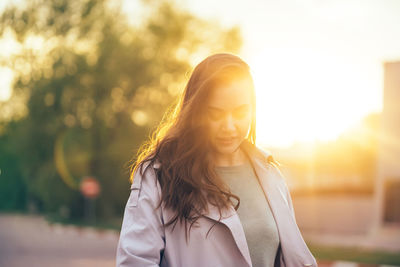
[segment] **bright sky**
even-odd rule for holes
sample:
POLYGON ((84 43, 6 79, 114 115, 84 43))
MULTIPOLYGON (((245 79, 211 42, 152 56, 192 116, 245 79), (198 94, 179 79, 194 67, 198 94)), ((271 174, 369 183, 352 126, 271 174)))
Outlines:
MULTIPOLYGON (((218 0, 187 1, 176 0, 179 6, 185 7, 198 16, 220 21, 225 26, 239 25, 242 29, 244 40, 242 56, 249 64, 253 71, 258 98, 257 131, 259 144, 274 146, 286 146, 296 141, 308 141, 333 139, 368 113, 382 110, 383 62, 400 60, 400 1, 394 0, 357 1, 353 0, 282 0, 278 1, 266 0, 218 0)), ((123 8, 133 18, 137 18, 140 13, 138 0, 125 0, 123 8)), ((3 83, 0 93, 0 99, 7 99, 9 93, 3 83)), ((4 72, 0 76, 2 81, 8 81, 4 72)), ((5 3, 0 0, 0 11, 5 3)))

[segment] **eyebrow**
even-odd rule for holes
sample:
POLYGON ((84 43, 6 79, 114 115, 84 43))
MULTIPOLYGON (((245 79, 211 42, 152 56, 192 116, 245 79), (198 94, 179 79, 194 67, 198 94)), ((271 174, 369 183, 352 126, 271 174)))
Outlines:
MULTIPOLYGON (((237 110, 242 108, 250 106, 249 104, 245 104, 238 106, 233 109, 233 110, 237 110)), ((209 109, 212 109, 220 111, 224 111, 224 109, 219 108, 211 106, 208 106, 209 109)))

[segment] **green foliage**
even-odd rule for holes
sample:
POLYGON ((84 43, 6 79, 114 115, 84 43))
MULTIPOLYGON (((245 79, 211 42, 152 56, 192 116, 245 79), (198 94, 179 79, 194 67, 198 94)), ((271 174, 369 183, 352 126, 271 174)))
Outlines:
POLYGON ((11 98, 8 102, 0 102, 0 109, 8 111, 0 115, 0 162, 3 172, 0 176, 1 190, 6 189, 15 196, 4 201, 11 207, 26 207, 26 201, 35 203, 42 212, 60 212, 69 217, 79 217, 83 215, 83 199, 78 190, 80 180, 85 176, 95 176, 100 182, 103 191, 96 202, 97 214, 104 218, 121 215, 129 192, 128 164, 138 147, 158 122, 166 108, 183 88, 185 80, 193 62, 197 61, 211 53, 225 51, 237 53, 241 43, 239 28, 224 29, 217 25, 198 18, 184 10, 177 9, 170 1, 143 2, 143 7, 149 11, 139 27, 130 25, 125 14, 115 7, 115 1, 96 0, 76 1, 59 0, 55 1, 27 1, 23 7, 11 7, 5 10, 0 18, 0 36, 11 32, 22 48, 0 63, 13 69, 16 77, 11 98))
MULTIPOLYGON (((24 186, 22 173, 20 168, 17 151, 18 144, 13 142, 13 139, 6 135, 2 135, 4 136, 0 136, 0 146, 1 150, 0 157, 0 210, 8 210, 6 211, 20 210, 24 209, 26 195, 24 186)), ((12 123, 10 123, 9 128, 16 126, 12 123)))
POLYGON ((334 261, 346 261, 350 262, 359 263, 358 266, 372 266, 380 264, 382 265, 385 264, 394 266, 398 266, 400 263, 400 254, 395 252, 389 252, 382 250, 378 250, 368 249, 356 247, 342 247, 326 246, 314 244, 310 244, 309 247, 312 254, 316 257, 317 261, 320 265, 328 264, 334 261))

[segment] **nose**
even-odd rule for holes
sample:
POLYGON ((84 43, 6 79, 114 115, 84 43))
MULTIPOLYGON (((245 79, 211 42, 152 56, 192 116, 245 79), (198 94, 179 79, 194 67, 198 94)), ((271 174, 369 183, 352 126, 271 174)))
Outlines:
POLYGON ((236 129, 235 126, 235 121, 232 115, 233 114, 228 114, 224 117, 226 118, 223 120, 222 130, 229 131, 234 131, 236 129))

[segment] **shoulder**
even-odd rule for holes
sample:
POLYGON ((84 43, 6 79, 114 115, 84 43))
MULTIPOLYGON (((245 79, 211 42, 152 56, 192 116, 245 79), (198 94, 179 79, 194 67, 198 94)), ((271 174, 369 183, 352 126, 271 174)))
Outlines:
POLYGON ((257 162, 261 164, 262 166, 267 167, 271 167, 278 168, 278 166, 280 166, 279 162, 277 161, 269 150, 262 148, 256 145, 249 142, 249 141, 245 140, 242 144, 241 148, 243 149, 243 150, 249 157, 253 162, 257 162))
POLYGON ((280 163, 278 162, 270 151, 266 149, 255 146, 256 154, 259 154, 255 156, 257 157, 258 156, 264 163, 266 165, 269 167, 272 167, 278 170, 279 170, 280 163))
POLYGON ((261 148, 257 146, 255 146, 256 153, 255 153, 254 157, 255 157, 257 161, 261 162, 261 164, 266 170, 270 175, 270 179, 276 179, 285 182, 285 177, 281 171, 280 168, 281 164, 278 162, 270 151, 263 148, 261 148))
POLYGON ((270 151, 267 150, 259 147, 256 147, 257 150, 261 153, 264 158, 264 159, 267 163, 276 162, 275 159, 270 151))
POLYGON ((145 194, 152 195, 156 197, 160 198, 161 194, 161 188, 157 178, 156 172, 157 168, 157 164, 147 161, 141 163, 132 175, 133 175, 133 181, 130 188, 133 191, 144 191, 145 194))
POLYGON ((157 165, 149 161, 145 161, 140 163, 131 175, 131 181, 132 181, 131 185, 131 189, 134 188, 140 187, 141 183, 142 185, 142 180, 146 177, 150 177, 145 179, 152 179, 154 180, 156 177, 155 172, 158 167, 154 166, 157 165))

